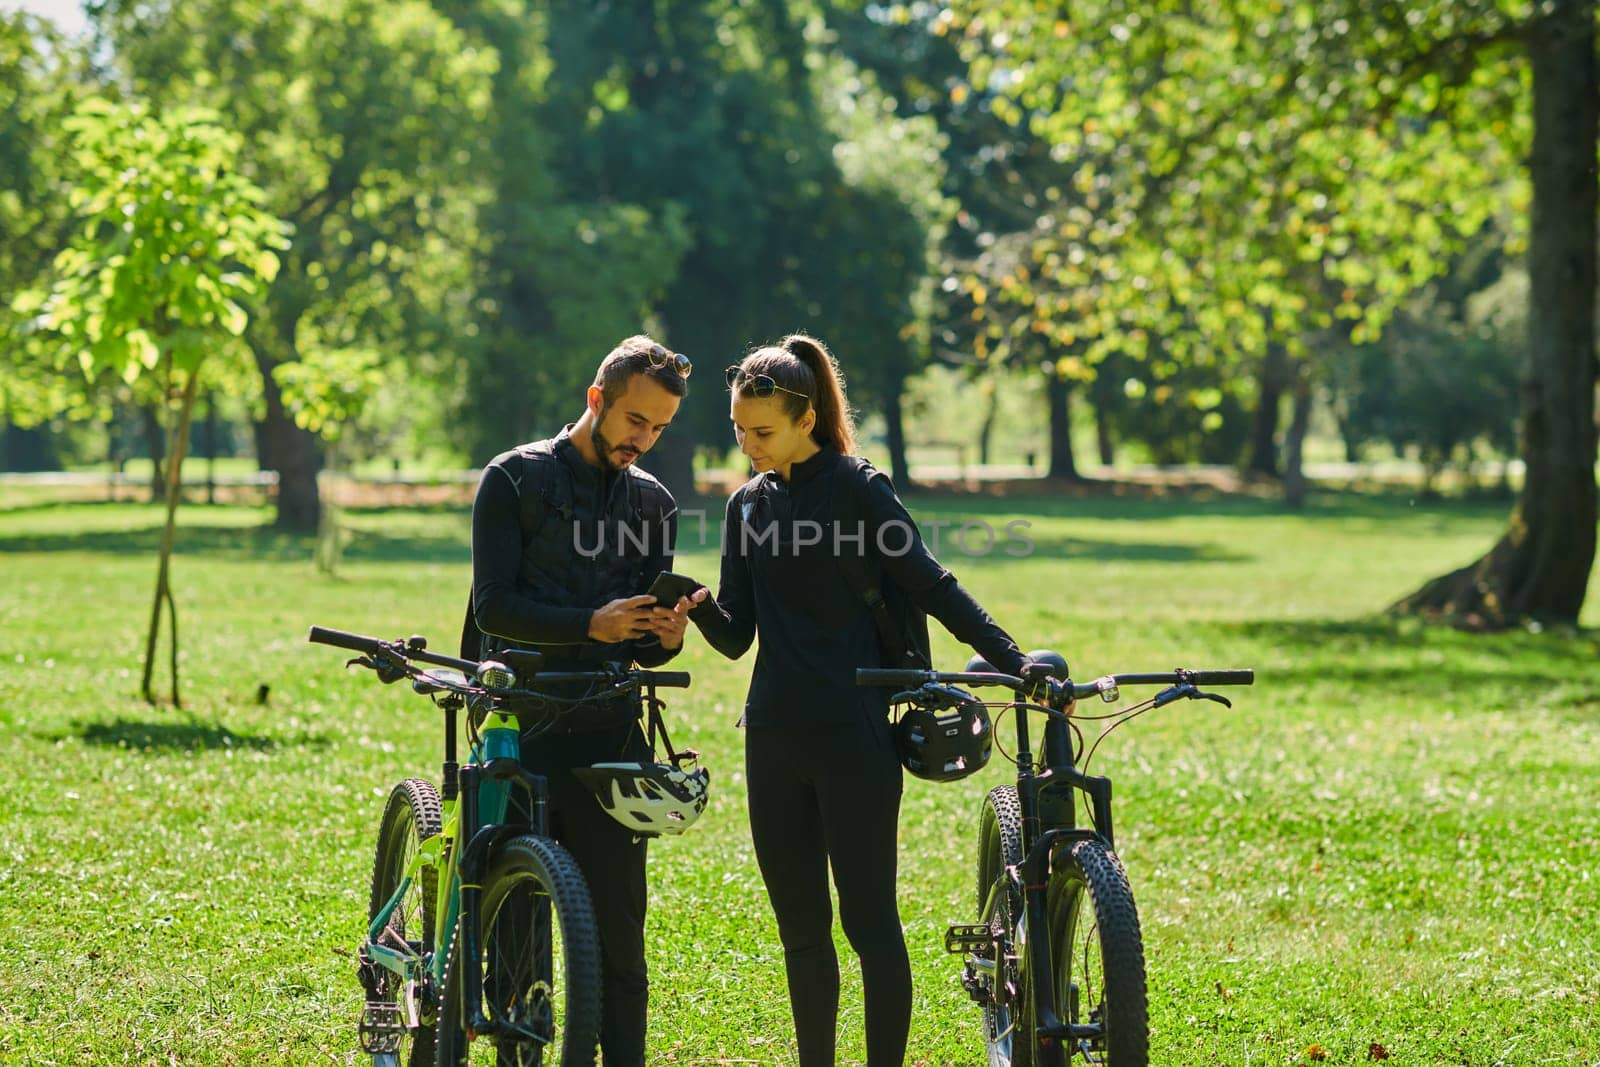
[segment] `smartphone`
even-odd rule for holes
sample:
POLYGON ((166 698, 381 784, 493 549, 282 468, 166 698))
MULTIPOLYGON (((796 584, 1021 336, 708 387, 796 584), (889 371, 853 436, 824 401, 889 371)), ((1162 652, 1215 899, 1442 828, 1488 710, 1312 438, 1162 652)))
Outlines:
POLYGON ((675 606, 679 598, 687 596, 702 586, 700 582, 690 577, 663 570, 655 578, 648 590, 648 594, 655 597, 658 606, 671 608, 675 606))

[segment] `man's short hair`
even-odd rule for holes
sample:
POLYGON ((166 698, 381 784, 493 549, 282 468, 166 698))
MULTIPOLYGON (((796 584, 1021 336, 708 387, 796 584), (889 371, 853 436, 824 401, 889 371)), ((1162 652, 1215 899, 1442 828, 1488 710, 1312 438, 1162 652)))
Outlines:
POLYGON ((603 359, 597 370, 593 384, 602 390, 604 403, 608 405, 617 400, 627 388, 628 381, 635 375, 645 374, 676 396, 684 397, 688 390, 687 379, 668 362, 658 366, 652 364, 651 352, 656 349, 667 350, 651 337, 641 334, 625 338, 603 359))

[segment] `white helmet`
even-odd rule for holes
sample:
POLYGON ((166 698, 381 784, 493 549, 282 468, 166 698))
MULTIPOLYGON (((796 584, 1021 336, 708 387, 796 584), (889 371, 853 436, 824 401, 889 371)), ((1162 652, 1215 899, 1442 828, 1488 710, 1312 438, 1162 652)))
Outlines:
POLYGON ((699 767, 686 771, 672 765, 641 761, 596 764, 586 768, 573 768, 573 775, 592 791, 602 806, 615 820, 641 837, 683 833, 695 822, 708 805, 709 771, 699 767))

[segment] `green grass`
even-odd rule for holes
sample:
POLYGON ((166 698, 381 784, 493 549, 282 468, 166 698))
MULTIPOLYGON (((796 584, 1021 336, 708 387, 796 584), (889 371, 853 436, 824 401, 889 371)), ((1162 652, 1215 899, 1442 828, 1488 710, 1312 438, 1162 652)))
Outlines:
MULTIPOLYGON (((1481 552, 1504 524, 1502 506, 1416 505, 1402 498, 1323 497, 1298 516, 1257 500, 1189 497, 1165 500, 932 497, 913 502, 921 520, 1031 522, 1032 556, 967 558, 946 548, 944 559, 1024 645, 1060 648, 1082 675, 1180 665, 1255 666, 1261 678, 1230 710, 1189 703, 1147 715, 1109 737, 1093 766, 1116 779, 1119 844, 1141 908, 1149 965, 1156 1064, 1305 1064, 1317 1044, 1331 1063, 1364 1064, 1375 1042, 1398 1064, 1600 1063, 1600 639, 1600 579, 1592 584, 1583 632, 1473 636, 1386 618, 1380 609, 1424 580, 1481 552)), ((437 775, 438 729, 427 702, 342 669, 338 652, 304 642, 309 623, 396 636, 417 631, 452 649, 469 578, 464 510, 347 511, 351 535, 337 580, 311 567, 312 543, 272 533, 258 509, 186 507, 174 575, 182 635, 185 711, 146 708, 136 693, 161 514, 154 506, 30 502, 0 514, 0 654, 10 685, 0 708, 8 800, 0 813, 0 1055, 4 1064, 356 1064, 353 948, 361 933, 373 832, 388 786, 407 774, 437 775)), ((780 950, 748 840, 737 716, 751 663, 720 660, 692 636, 681 663, 697 681, 669 710, 676 740, 700 749, 713 772, 714 807, 691 834, 651 848, 652 1063, 793 1062, 780 950)), ((901 823, 901 902, 917 989, 910 1061, 944 1065, 982 1062, 978 1014, 958 987, 959 962, 939 949, 944 925, 969 918, 977 805, 1006 776, 999 760, 974 780, 941 787, 908 779, 901 823)), ((862 1059, 860 983, 844 942, 841 1061, 862 1059)), ((714 576, 715 529, 676 569, 714 576)), ((936 654, 957 665, 965 655, 936 627, 936 654)))

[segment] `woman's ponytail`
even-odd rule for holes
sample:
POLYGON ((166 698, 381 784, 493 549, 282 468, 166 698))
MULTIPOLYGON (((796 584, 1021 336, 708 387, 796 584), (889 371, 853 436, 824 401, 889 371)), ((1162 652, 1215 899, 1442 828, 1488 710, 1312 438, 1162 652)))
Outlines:
POLYGON ((815 383, 814 400, 816 419, 811 436, 818 444, 831 446, 843 455, 853 454, 855 447, 855 427, 843 386, 843 379, 834 358, 821 341, 802 334, 793 334, 784 338, 779 346, 810 370, 815 383))

